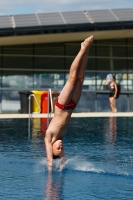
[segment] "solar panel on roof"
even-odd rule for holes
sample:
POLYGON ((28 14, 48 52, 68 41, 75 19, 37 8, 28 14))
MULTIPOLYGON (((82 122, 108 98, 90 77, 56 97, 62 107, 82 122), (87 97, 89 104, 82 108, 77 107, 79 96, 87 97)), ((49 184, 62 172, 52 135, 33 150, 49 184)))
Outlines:
POLYGON ((0 16, 0 28, 11 28, 12 26, 10 19, 10 16, 0 16))
POLYGON ((62 16, 63 16, 67 24, 75 24, 86 23, 90 23, 89 19, 87 18, 84 12, 80 11, 77 11, 73 12, 62 12, 62 16))
POLYGON ((117 17, 120 21, 130 21, 131 20, 132 22, 133 18, 133 9, 111 9, 111 10, 117 17))
POLYGON ((39 23, 35 14, 29 14, 27 15, 14 15, 14 19, 16 27, 20 27, 35 26, 39 26, 39 23))
POLYGON ((18 35, 31 34, 38 34, 42 33, 46 34, 51 33, 60 33, 71 32, 103 30, 119 30, 124 28, 126 29, 131 28, 132 30, 133 24, 133 9, 129 8, 130 9, 122 9, 100 10, 89 10, 85 12, 83 11, 58 12, 54 13, 47 13, 29 14, 8 16, 0 16, 0 36, 7 35, 13 35, 14 33, 18 35))
POLYGON ((45 26, 46 25, 64 25, 64 22, 60 14, 61 13, 38 13, 37 15, 41 24, 41 25, 45 26))
POLYGON ((114 15, 113 17, 113 14, 109 11, 111 10, 89 10, 91 11, 87 11, 89 15, 93 22, 112 22, 117 21, 117 17, 116 19, 114 15))

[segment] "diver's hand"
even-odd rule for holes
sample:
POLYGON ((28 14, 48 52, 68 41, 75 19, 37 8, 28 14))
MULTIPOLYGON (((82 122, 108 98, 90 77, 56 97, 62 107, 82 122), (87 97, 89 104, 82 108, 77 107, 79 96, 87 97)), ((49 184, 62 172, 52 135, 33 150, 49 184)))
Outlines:
POLYGON ((52 165, 48 165, 48 171, 51 172, 52 170, 52 165))

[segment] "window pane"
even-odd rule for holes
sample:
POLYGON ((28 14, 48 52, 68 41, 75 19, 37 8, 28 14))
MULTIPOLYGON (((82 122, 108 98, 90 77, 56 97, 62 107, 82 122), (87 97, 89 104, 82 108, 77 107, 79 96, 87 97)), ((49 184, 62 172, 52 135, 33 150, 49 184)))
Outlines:
POLYGON ((32 76, 31 72, 14 71, 4 71, 3 69, 2 85, 2 87, 15 88, 29 88, 33 87, 33 74, 32 76))
POLYGON ((64 58, 62 58, 56 57, 58 58, 52 57, 35 57, 34 60, 34 69, 48 69, 46 70, 51 69, 58 69, 56 70, 60 69, 63 70, 64 68, 64 58))
POLYGON ((97 111, 100 112, 106 112, 111 111, 109 101, 109 95, 107 94, 97 94, 97 111))
POLYGON ((56 73, 53 74, 54 78, 54 85, 53 83, 54 87, 55 88, 56 88, 60 90, 61 89, 62 89, 65 83, 65 74, 60 72, 56 73))
POLYGON ((121 59, 114 59, 113 62, 113 69, 119 71, 126 71, 127 69, 127 63, 125 59, 119 60, 121 59))
POLYGON ((97 46, 96 50, 97 49, 96 53, 97 51, 97 54, 95 55, 100 56, 106 57, 104 56, 109 57, 110 55, 109 46, 97 46))
POLYGON ((116 82, 120 84, 121 88, 121 90, 127 90, 127 74, 125 73, 117 73, 116 76, 116 82))
MULTIPOLYGON (((0 68, 2 68, 2 57, 0 56, 0 68)), ((1 54, 1 51, 0 51, 0 54, 1 54)), ((0 71, 1 71, 1 70, 0 71)), ((1 73, 1 72, 0 72, 1 73)))
POLYGON ((97 39, 96 44, 107 45, 112 41, 110 40, 98 40, 97 39))
POLYGON ((64 55, 64 44, 62 43, 50 43, 52 44, 48 43, 49 44, 44 43, 46 44, 35 44, 34 47, 34 54, 37 55, 53 55, 51 56, 56 55, 60 55, 58 56, 63 55, 64 55))
POLYGON ((128 75, 128 90, 133 90, 133 73, 129 74, 128 75))
POLYGON ((94 56, 95 56, 95 47, 96 49, 95 45, 92 44, 91 48, 89 52, 89 57, 94 56))
POLYGON ((17 45, 11 46, 13 45, 9 46, 4 46, 3 49, 3 54, 12 54, 27 55, 32 55, 33 53, 33 45, 17 45))
POLYGON ((48 88, 50 88, 48 87, 53 88, 53 74, 52 74, 45 72, 47 73, 41 72, 37 72, 39 73, 35 72, 34 77, 34 88, 45 88, 43 89, 48 88))
POLYGON ((128 67, 128 71, 131 71, 132 73, 133 69, 133 60, 128 60, 127 63, 128 67))
POLYGON ((76 56, 78 53, 80 49, 80 43, 78 44, 74 44, 70 43, 72 44, 65 44, 65 54, 67 55, 71 55, 69 56, 73 55, 71 56, 76 56))
POLYGON ((131 57, 132 59, 133 53, 133 46, 129 46, 127 47, 128 57, 131 57))
POLYGON ((118 46, 113 46, 113 57, 126 57, 126 47, 124 46, 125 47, 121 46, 116 47, 118 46))
POLYGON ((119 112, 127 112, 128 111, 127 108, 127 95, 122 94, 121 93, 119 97, 116 101, 116 107, 117 107, 119 112))
POLYGON ((2 92, 0 90, 0 114, 2 111, 2 106, 1 108, 2 104, 1 106, 2 98, 2 92))
POLYGON ((33 58, 31 57, 27 57, 13 56, 14 57, 8 56, 3 56, 3 68, 18 68, 25 69, 29 69, 33 68, 33 58))
POLYGON ((133 45, 133 38, 128 38, 127 41, 128 46, 129 45, 133 45))
POLYGON ((96 69, 95 63, 95 59, 93 58, 89 58, 87 64, 86 70, 91 70, 95 71, 96 69))
POLYGON ((20 109, 20 99, 18 91, 10 91, 6 90, 8 91, 2 91, 2 112, 18 112, 20 109))
POLYGON ((45 72, 35 72, 34 77, 34 88, 41 88, 45 89, 52 88, 50 89, 54 88, 59 89, 63 87, 64 83, 64 73, 58 72, 59 73, 55 72, 56 73, 47 72, 43 73, 45 72))
POLYGON ((133 94, 130 94, 129 97, 129 111, 133 111, 133 94))
POLYGON ((115 45, 126 45, 126 39, 114 39, 113 41, 112 39, 112 44, 115 45))
POLYGON ((96 82, 95 72, 86 72, 85 75, 83 85, 83 89, 87 89, 91 91, 95 90, 96 82))
POLYGON ((97 70, 101 70, 104 71, 102 70, 106 71, 111 70, 110 61, 109 59, 96 59, 96 66, 97 70))
POLYGON ((2 78, 1 69, 0 72, 0 87, 2 87, 2 78))
POLYGON ((75 112, 94 112, 95 110, 96 95, 96 94, 92 92, 88 92, 82 91, 82 93, 79 101, 75 109, 75 112))
POLYGON ((107 76, 107 73, 103 72, 97 72, 97 83, 96 81, 97 85, 97 90, 107 90, 108 88, 108 86, 104 86, 103 84, 107 76))

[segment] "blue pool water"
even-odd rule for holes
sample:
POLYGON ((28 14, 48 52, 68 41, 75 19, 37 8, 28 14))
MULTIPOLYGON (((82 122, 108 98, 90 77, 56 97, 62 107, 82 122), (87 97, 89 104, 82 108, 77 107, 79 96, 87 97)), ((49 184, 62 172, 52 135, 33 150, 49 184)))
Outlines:
POLYGON ((1 119, 0 122, 0 199, 3 200, 9 199, 18 200, 25 200, 29 199, 34 200, 91 200, 98 200, 96 199, 107 200, 117 199, 124 200, 133 200, 133 118, 117 118, 113 117, 111 118, 72 118, 70 126, 64 140, 65 152, 67 161, 65 169, 62 171, 58 168, 59 164, 57 159, 54 164, 54 170, 52 173, 48 173, 46 166, 46 158, 44 142, 43 141, 47 122, 46 119, 33 119, 31 128, 30 129, 28 119, 1 119))

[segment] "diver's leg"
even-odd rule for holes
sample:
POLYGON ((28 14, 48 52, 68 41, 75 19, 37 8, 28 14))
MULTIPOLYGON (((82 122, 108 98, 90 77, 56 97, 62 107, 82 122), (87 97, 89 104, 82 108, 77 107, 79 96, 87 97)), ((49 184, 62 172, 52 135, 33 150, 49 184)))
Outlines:
POLYGON ((77 79, 75 88, 74 89, 74 90, 72 98, 76 104, 77 104, 80 98, 82 91, 82 87, 84 79, 84 75, 87 64, 88 56, 88 50, 85 55, 83 57, 81 65, 79 70, 77 79))
POLYGON ((76 85, 74 91, 72 99, 73 99, 76 104, 77 104, 80 98, 82 91, 82 87, 84 79, 85 70, 87 65, 88 57, 89 50, 91 46, 91 44, 90 44, 87 49, 82 59, 81 65, 79 69, 78 74, 76 85))
POLYGON ((93 36, 89 36, 82 44, 81 42, 81 48, 78 54, 74 60, 70 68, 70 70, 69 77, 67 82, 63 88, 59 96, 59 100, 58 98, 59 103, 63 104, 67 104, 73 97, 76 103, 80 96, 82 89, 82 87, 81 87, 84 77, 84 72, 85 70, 88 57, 88 52, 91 45, 93 41, 94 37, 93 36), (78 92, 77 94, 78 98, 76 97, 75 99, 75 93, 78 92), (79 87, 79 92, 77 87, 79 87))

